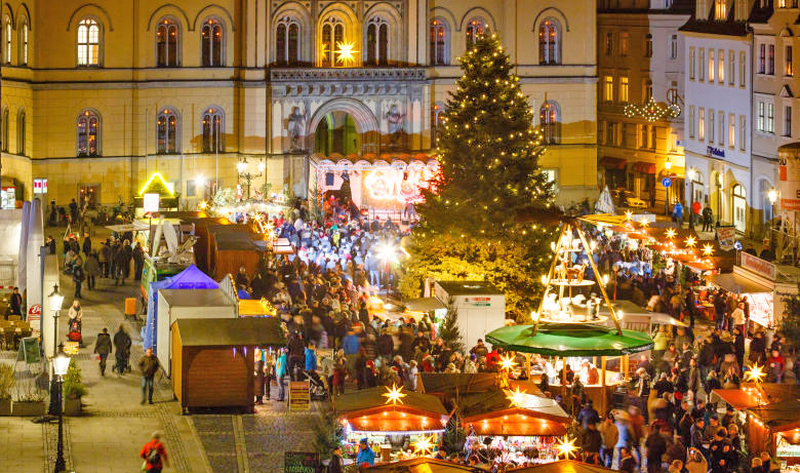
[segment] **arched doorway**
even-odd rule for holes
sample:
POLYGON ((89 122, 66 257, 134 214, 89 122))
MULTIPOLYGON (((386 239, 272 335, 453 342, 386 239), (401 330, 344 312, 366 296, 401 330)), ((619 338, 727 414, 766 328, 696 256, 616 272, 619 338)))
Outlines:
POLYGON ((705 180, 704 176, 700 171, 696 170, 690 170, 691 188, 691 200, 690 205, 694 202, 699 202, 701 205, 708 204, 707 199, 705 193, 705 180))
POLYGON ((746 190, 741 184, 735 184, 732 189, 732 204, 733 222, 737 231, 744 233, 746 230, 746 219, 747 211, 746 190))
POLYGON ((715 219, 715 221, 719 223, 723 221, 723 209, 725 208, 723 187, 724 185, 722 174, 718 171, 716 171, 711 174, 711 179, 709 183, 710 195, 709 203, 713 212, 715 219))
POLYGON ((346 156, 360 153, 361 147, 361 137, 358 131, 355 121, 351 115, 342 111, 336 111, 325 114, 319 122, 314 133, 314 152, 329 156, 336 153, 346 156))

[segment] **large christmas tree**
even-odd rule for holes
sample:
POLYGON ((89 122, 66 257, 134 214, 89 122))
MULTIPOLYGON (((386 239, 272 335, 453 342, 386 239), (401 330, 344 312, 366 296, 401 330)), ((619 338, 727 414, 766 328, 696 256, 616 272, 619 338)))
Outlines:
POLYGON ((424 203, 417 206, 422 222, 415 230, 406 276, 402 286, 409 296, 419 287, 421 279, 431 276, 437 279, 486 279, 506 293, 508 310, 519 318, 528 315, 541 290, 540 279, 550 259, 549 245, 554 227, 535 222, 537 212, 546 212, 553 204, 553 192, 538 163, 543 150, 540 132, 534 128, 532 110, 519 85, 519 78, 511 73, 512 66, 496 34, 482 36, 461 59, 462 75, 448 101, 443 123, 438 131, 437 150, 442 172, 432 192, 426 192, 424 203))

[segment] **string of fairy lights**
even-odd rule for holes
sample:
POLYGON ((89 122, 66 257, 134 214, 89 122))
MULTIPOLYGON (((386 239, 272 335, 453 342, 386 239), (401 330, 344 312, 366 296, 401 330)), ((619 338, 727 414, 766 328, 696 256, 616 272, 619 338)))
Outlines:
POLYGON ((656 102, 654 97, 650 96, 649 100, 642 104, 635 104, 629 103, 624 108, 624 113, 627 118, 643 118, 650 122, 656 121, 668 118, 677 118, 681 113, 681 109, 677 104, 671 103, 662 105, 656 102))

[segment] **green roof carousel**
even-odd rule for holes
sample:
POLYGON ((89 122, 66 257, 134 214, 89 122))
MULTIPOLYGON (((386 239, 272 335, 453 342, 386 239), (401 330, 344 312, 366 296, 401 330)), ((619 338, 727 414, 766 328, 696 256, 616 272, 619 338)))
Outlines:
MULTIPOLYGON (((532 313, 533 324, 502 327, 486 335, 486 341, 511 351, 545 356, 542 376, 548 376, 551 393, 566 394, 567 387, 573 384, 568 378, 568 365, 575 369, 574 378, 580 379, 587 397, 593 400, 597 411, 605 412, 610 402, 611 394, 618 384, 624 379, 629 367, 629 355, 651 349, 654 343, 648 334, 631 330, 623 330, 620 324, 621 314, 611 302, 603 284, 586 277, 585 270, 590 266, 594 275, 607 284, 608 278, 599 271, 592 257, 594 242, 590 243, 579 224, 581 220, 594 224, 594 220, 579 218, 567 218, 562 220, 561 230, 557 241, 552 247, 555 254, 548 273, 542 279, 545 289, 538 309, 532 313), (589 290, 596 285, 603 299, 589 290), (604 301, 608 316, 600 314, 600 309, 604 301)), ((530 355, 527 366, 530 372, 530 355)))

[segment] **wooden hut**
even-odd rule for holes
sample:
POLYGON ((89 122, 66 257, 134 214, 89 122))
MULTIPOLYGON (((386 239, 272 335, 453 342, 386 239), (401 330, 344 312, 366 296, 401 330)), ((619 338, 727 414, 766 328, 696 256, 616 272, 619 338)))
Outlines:
POLYGON ((333 403, 341 423, 349 431, 361 433, 368 432, 406 432, 411 433, 443 431, 449 416, 443 405, 437 397, 410 391, 404 391, 405 397, 395 405, 387 402, 385 395, 387 391, 385 387, 378 387, 358 391, 334 397, 333 403))
POLYGON ((267 249, 267 242, 261 240, 253 233, 248 225, 210 225, 208 229, 210 236, 210 248, 209 269, 210 273, 215 279, 220 280, 227 274, 237 275, 240 267, 245 267, 247 274, 252 275, 256 271, 261 257, 267 249))
POLYGON ((517 436, 544 437, 563 436, 567 434, 567 426, 573 421, 570 417, 554 400, 530 394, 523 394, 521 405, 512 405, 503 391, 490 391, 483 393, 468 394, 459 399, 458 410, 462 425, 465 429, 474 431, 477 435, 486 436, 517 436))
POLYGON ((231 319, 179 319, 172 325, 172 353, 171 366, 173 391, 184 409, 203 407, 240 407, 252 413, 254 401, 254 351, 256 347, 283 346, 286 342, 280 319, 274 318, 235 318, 231 319))

